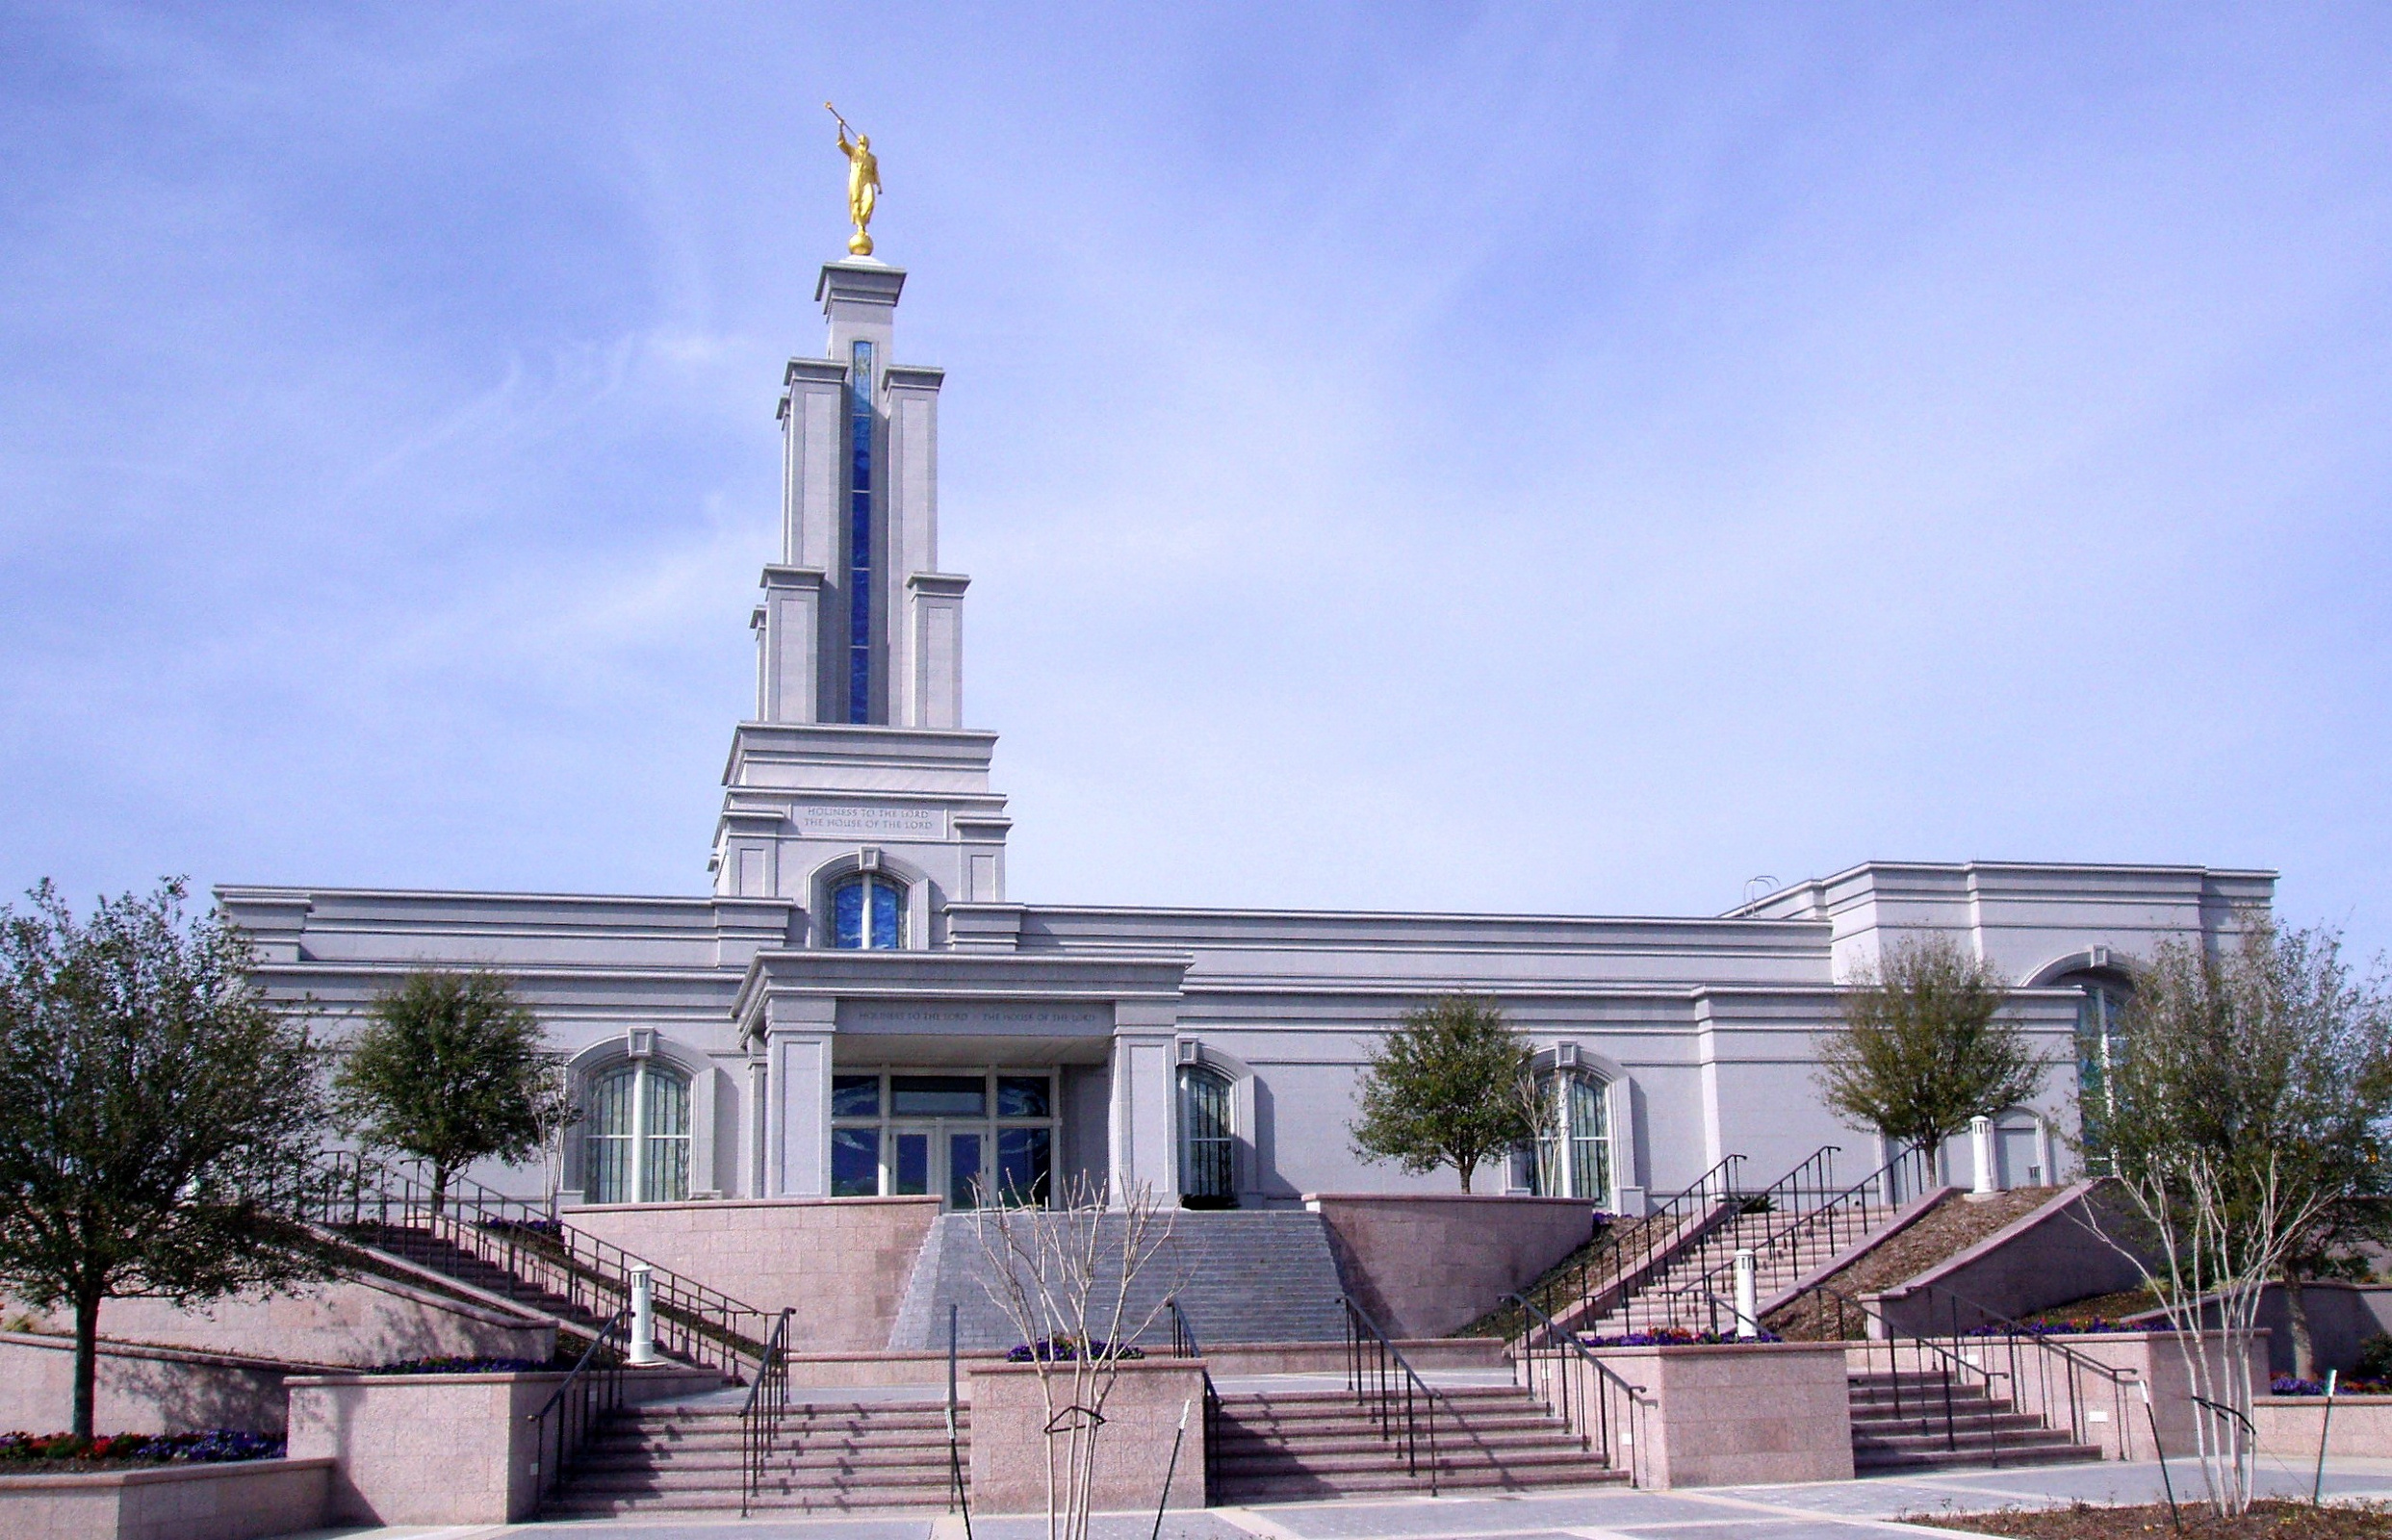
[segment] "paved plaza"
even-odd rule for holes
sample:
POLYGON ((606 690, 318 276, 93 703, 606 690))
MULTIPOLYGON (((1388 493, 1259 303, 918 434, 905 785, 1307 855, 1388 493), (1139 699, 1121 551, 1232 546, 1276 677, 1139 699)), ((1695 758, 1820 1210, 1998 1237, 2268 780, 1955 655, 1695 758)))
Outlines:
MULTIPOLYGON (((1220 1508, 1170 1515, 1162 1526, 1164 1540, 1850 1540, 1924 1532, 1898 1518, 2085 1502, 2157 1502, 2164 1497, 2159 1466, 2111 1463, 1788 1485, 1659 1491, 1609 1488, 1534 1495, 1392 1499, 1220 1508)), ((841 1519, 761 1516, 746 1520, 610 1520, 493 1527, 318 1530, 315 1540, 489 1540, 502 1535, 565 1540, 965 1540, 960 1516, 841 1519)), ((2324 1486, 2328 1501, 2392 1501, 2392 1461, 2334 1460, 2327 1465, 2324 1486)), ((2261 1455, 2263 1496, 2307 1497, 2313 1474, 2305 1463, 2261 1455)), ((1042 1518, 974 1518, 971 1540, 1043 1540, 1042 1518)), ((1093 1540, 1145 1540, 1153 1531, 1152 1513, 1099 1516, 1093 1540)), ((2179 1500, 2198 1497, 2200 1476, 2188 1463, 2171 1463, 2179 1500)))

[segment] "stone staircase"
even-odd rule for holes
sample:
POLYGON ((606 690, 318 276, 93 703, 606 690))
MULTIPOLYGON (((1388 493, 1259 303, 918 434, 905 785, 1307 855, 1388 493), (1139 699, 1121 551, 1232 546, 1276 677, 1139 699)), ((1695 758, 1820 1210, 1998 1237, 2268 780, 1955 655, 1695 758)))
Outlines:
POLYGON ((1991 1395, 1985 1385, 1949 1381, 1942 1374, 1913 1372, 1855 1373, 1849 1380, 1854 1460, 1856 1475, 1994 1466, 2063 1463, 2101 1459, 2098 1447, 2073 1444, 2066 1431, 2045 1428, 2036 1415, 2016 1409, 2009 1399, 1991 1395))
MULTIPOLYGON (((1337 1302, 1342 1289, 1325 1223, 1319 1215, 1300 1211, 1177 1211, 1169 1246, 1133 1280, 1127 1318, 1133 1323, 1154 1311, 1165 1296, 1175 1296, 1201 1343, 1214 1344, 1344 1341, 1346 1327, 1337 1302)), ((1022 1335, 996 1304, 987 1284, 994 1275, 971 1213, 948 1213, 938 1219, 920 1252, 887 1341, 891 1350, 944 1348, 949 1306, 958 1306, 958 1341, 964 1348, 1004 1348, 1019 1344, 1022 1335)), ((1148 1347, 1167 1338, 1170 1323, 1158 1314, 1145 1338, 1148 1347)), ((1054 1224, 1062 1218, 1016 1211, 1016 1221, 1054 1224)), ((1108 1235, 1100 1242, 1099 1255, 1119 1255, 1119 1241, 1108 1235)), ((1125 1221, 1108 1215, 1100 1223, 1117 1227, 1125 1221)))
POLYGON ((586 1344, 607 1322, 572 1299, 566 1298, 423 1229, 396 1224, 367 1223, 340 1227, 339 1234, 351 1244, 402 1261, 553 1318, 586 1344))
MULTIPOLYGON (((1211 1501, 1216 1504, 1321 1499, 1377 1493, 1427 1493, 1432 1486, 1424 1448, 1420 1474, 1408 1473, 1402 1444, 1387 1437, 1350 1393, 1340 1389, 1222 1393, 1213 1465, 1211 1501)), ((1445 1389, 1438 1396, 1434 1488, 1438 1490, 1503 1490, 1624 1482, 1629 1473, 1609 1468, 1526 1391, 1515 1387, 1493 1386, 1445 1389)))
MULTIPOLYGON (((969 1478, 968 1408, 959 1411, 959 1450, 950 1456, 943 1400, 793 1403, 784 1415, 754 1509, 814 1512, 941 1512, 948 1506, 954 1457, 969 1478)), ((740 1511, 743 1478, 740 1421, 736 1404, 631 1408, 612 1415, 594 1437, 561 1488, 542 1508, 542 1518, 595 1518, 665 1513, 740 1511)))
POLYGON ((1645 1280, 1602 1313, 1582 1318, 1574 1324, 1580 1332, 1609 1337, 1668 1327, 1697 1331, 1712 1327, 1715 1313, 1719 1329, 1733 1328, 1734 1257, 1738 1248, 1755 1250, 1758 1300, 1764 1315, 1773 1302, 1835 1255, 1882 1233, 1899 1212, 1891 1205, 1851 1203, 1835 1216, 1836 1235, 1809 1235, 1804 1217, 1770 1211, 1738 1214, 1707 1232, 1665 1261, 1645 1280), (1780 1237, 1776 1246, 1765 1245, 1773 1235, 1780 1237))

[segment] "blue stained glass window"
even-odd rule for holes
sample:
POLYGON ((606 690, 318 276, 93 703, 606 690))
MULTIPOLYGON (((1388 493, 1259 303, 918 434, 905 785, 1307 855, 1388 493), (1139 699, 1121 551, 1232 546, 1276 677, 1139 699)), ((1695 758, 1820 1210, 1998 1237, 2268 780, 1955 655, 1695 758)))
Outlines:
POLYGON ((865 946, 864 920, 866 882, 859 881, 841 886, 835 893, 835 946, 843 949, 858 949, 865 946))
POLYGON ((887 878, 862 873, 839 884, 832 892, 834 946, 843 949, 897 949, 903 945, 905 895, 903 887, 887 878))
POLYGON ((873 350, 870 342, 854 342, 849 384, 850 478, 850 544, 847 575, 849 594, 849 723, 862 724, 870 721, 870 669, 872 628, 872 408, 873 350))
POLYGON ((833 1115, 838 1117, 878 1117, 881 1110, 881 1077, 877 1074, 835 1075, 833 1087, 833 1115))

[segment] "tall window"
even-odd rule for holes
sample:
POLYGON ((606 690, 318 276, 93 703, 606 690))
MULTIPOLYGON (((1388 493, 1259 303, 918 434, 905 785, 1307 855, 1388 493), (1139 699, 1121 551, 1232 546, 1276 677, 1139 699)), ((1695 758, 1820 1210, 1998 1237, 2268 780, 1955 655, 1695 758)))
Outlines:
POLYGON ((1227 1077, 1204 1066, 1187 1065, 1179 1070, 1181 1189, 1184 1202, 1191 1207, 1234 1207, 1236 1193, 1234 1162, 1235 1143, 1232 1114, 1232 1086, 1227 1077))
POLYGON ((844 949, 897 949, 904 945, 905 888, 885 876, 866 873, 846 879, 833 888, 834 946, 844 949))
POLYGON ((599 1203, 678 1201, 687 1199, 691 1143, 690 1083, 685 1075, 654 1060, 630 1061, 604 1071, 591 1082, 583 1138, 584 1186, 589 1201, 599 1203))
POLYGON ((873 520, 872 516, 873 346, 868 341, 853 342, 851 369, 848 386, 850 462, 847 581, 849 603, 849 679, 848 722, 859 725, 870 721, 870 691, 872 619, 873 520))
POLYGON ((1608 1203, 1611 1196, 1610 1137, 1607 1083, 1582 1071, 1567 1070, 1545 1079, 1551 1121, 1539 1139, 1527 1173, 1531 1191, 1541 1195, 1569 1196, 1608 1203))
POLYGON ((2124 989, 2110 980, 2081 976, 2062 982, 2077 983, 2084 990, 2078 1009, 2079 1104, 2082 1117, 2081 1132, 2089 1164, 2097 1171, 2109 1170, 2106 1126, 2116 1113, 2116 1097, 2113 1076, 2114 1062, 2122 1051, 2123 1016, 2127 999, 2124 989))

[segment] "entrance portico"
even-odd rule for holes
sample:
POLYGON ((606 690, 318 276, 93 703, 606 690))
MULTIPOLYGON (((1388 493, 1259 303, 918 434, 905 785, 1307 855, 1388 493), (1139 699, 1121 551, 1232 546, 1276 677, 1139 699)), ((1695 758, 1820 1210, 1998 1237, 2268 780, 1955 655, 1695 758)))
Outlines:
POLYGON ((754 1192, 786 1197, 939 1194, 951 1206, 968 1206, 980 1192, 1046 1202, 1081 1180, 1122 1194, 1145 1185, 1167 1203, 1178 1193, 1174 1111, 1175 1040, 1186 960, 1169 957, 1093 959, 1015 954, 791 949, 759 952, 749 966, 734 1012, 755 1091, 745 1141, 754 1192))

